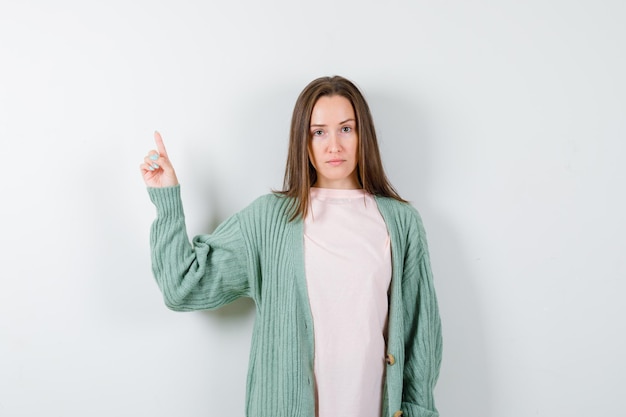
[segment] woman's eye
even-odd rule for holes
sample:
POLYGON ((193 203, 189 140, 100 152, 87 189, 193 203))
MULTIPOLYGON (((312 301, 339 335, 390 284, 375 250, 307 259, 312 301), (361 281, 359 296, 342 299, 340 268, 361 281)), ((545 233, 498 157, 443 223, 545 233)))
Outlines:
POLYGON ((313 136, 321 136, 323 133, 323 131, 321 130, 315 130, 312 132, 313 136))
POLYGON ((342 127, 342 132, 344 133, 348 133, 352 131, 352 128, 349 126, 346 126, 342 127))

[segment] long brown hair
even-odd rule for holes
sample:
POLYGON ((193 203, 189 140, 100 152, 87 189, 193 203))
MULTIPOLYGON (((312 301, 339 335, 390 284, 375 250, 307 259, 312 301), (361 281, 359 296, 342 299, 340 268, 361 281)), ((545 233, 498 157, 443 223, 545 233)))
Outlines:
POLYGON ((310 160, 308 145, 311 138, 310 129, 311 116, 314 105, 320 97, 339 95, 349 100, 353 107, 355 113, 358 136, 358 154, 357 173, 359 183, 364 190, 373 195, 388 197, 404 202, 388 180, 383 168, 376 136, 373 120, 366 100, 355 84, 341 76, 316 78, 306 86, 299 96, 294 107, 291 123, 288 154, 283 185, 283 190, 277 193, 292 198, 292 213, 290 221, 300 216, 304 219, 308 211, 310 189, 317 180, 317 173, 310 160))

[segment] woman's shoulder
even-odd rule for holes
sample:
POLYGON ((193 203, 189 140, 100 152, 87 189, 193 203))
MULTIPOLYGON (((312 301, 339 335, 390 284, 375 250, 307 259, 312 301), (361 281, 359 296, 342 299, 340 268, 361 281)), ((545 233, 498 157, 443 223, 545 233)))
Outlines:
POLYGON ((416 247, 420 248, 427 253, 427 238, 421 215, 413 205, 409 203, 386 197, 377 197, 378 206, 381 213, 386 222, 388 228, 391 235, 418 243, 416 247))
POLYGON ((276 216, 285 217, 287 212, 291 206, 291 199, 278 193, 269 193, 259 196, 246 207, 238 213, 241 216, 260 218, 269 218, 276 220, 276 216))

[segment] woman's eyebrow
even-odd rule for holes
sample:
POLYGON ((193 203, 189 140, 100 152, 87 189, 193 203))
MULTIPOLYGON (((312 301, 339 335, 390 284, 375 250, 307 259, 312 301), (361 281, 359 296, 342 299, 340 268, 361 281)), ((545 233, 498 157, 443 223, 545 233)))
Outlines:
MULTIPOLYGON (((339 125, 344 124, 350 122, 355 122, 355 119, 350 118, 338 123, 339 125)), ((325 127, 328 125, 324 124, 311 124, 310 127, 325 127)))

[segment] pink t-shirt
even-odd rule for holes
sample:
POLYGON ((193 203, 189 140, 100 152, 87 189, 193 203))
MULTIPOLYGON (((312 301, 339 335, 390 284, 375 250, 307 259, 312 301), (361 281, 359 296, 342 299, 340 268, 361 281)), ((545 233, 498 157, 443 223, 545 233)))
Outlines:
POLYGON ((373 197, 363 190, 345 190, 312 188, 309 211, 304 224, 304 248, 307 285, 314 326, 315 354, 314 370, 317 390, 317 417, 341 416, 381 417, 382 390, 385 365, 385 337, 388 308, 388 290, 391 278, 391 265, 390 242, 386 226, 373 197))

